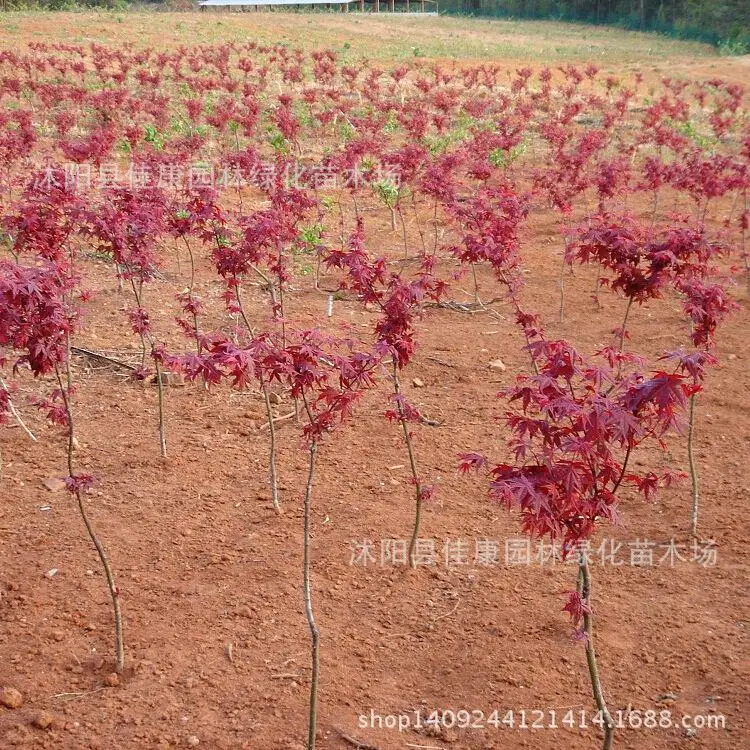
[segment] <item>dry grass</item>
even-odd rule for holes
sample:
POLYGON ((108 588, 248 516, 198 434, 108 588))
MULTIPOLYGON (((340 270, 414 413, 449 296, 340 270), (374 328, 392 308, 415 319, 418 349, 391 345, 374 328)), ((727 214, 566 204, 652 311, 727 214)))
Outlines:
POLYGON ((362 56, 392 61, 417 57, 466 60, 510 60, 521 62, 555 64, 563 61, 591 60, 613 68, 636 64, 708 60, 716 57, 715 49, 705 44, 672 40, 654 35, 580 25, 532 21, 483 20, 449 17, 405 17, 361 15, 357 13, 196 12, 178 13, 129 11, 125 12, 94 11, 69 13, 5 13, 0 24, 0 45, 17 46, 29 41, 47 41, 115 43, 129 41, 133 43, 172 47, 181 44, 204 44, 252 38, 265 42, 284 42, 308 48, 333 47, 354 58, 362 56))

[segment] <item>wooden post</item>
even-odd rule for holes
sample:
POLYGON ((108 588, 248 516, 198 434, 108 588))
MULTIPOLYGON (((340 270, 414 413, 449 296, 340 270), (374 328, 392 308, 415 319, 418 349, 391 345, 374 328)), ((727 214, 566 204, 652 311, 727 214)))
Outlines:
POLYGON ((406 12, 408 13, 410 10, 410 1, 408 0, 406 0, 406 12))
POLYGON ((393 13, 394 11, 395 13, 395 0, 389 0, 388 5, 389 3, 389 11, 393 13))
POLYGON ((360 12, 363 12, 363 14, 365 9, 364 4, 364 0, 360 0, 359 5, 360 12))
POLYGON ((380 12, 380 0, 375 0, 375 12, 378 13, 380 12))

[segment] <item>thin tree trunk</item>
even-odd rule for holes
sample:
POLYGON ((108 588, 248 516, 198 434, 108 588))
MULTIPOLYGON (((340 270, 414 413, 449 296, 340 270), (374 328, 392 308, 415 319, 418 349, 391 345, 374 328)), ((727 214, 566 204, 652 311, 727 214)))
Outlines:
POLYGON ((422 502, 422 490, 409 429, 402 404, 399 398, 400 388, 397 365, 394 360, 393 367, 394 392, 397 397, 396 401, 397 409, 404 434, 412 477, 415 487, 415 512, 414 523, 408 551, 408 556, 411 567, 416 568, 416 559, 415 552, 421 524, 422 502))
MULTIPOLYGON (((186 237, 183 234, 183 240, 187 249, 190 263, 191 275, 189 289, 189 294, 192 300, 195 281, 196 268, 195 267, 195 261, 192 249, 186 237)), ((196 341, 196 348, 199 355, 201 354, 202 350, 198 328, 198 316, 193 312, 194 333, 196 341)))
POLYGON ((277 246, 278 280, 279 291, 278 304, 278 313, 274 310, 274 317, 281 317, 282 348, 286 348, 286 323, 285 318, 284 289, 283 284, 284 282, 282 269, 283 247, 282 243, 278 241, 277 246))
POLYGON ((269 427, 269 480, 271 491, 272 501, 274 509, 277 514, 281 514, 278 492, 277 472, 276 461, 276 440, 274 418, 271 407, 267 385, 261 373, 260 380, 260 384, 265 406, 269 427))
MULTIPOLYGON (((507 278, 504 272, 500 272, 500 280, 506 285, 517 319, 522 315, 522 311, 516 293, 513 289, 510 282, 507 278)), ((533 370, 538 377, 539 369, 531 347, 531 341, 526 327, 521 325, 526 342, 533 370)), ((489 310, 491 314, 497 315, 493 310, 489 310)))
POLYGON ((594 299, 598 308, 601 309, 602 305, 601 304, 599 293, 602 271, 602 267, 600 262, 597 267, 597 274, 594 289, 594 299))
MULTIPOLYGON (((115 672, 120 675, 124 670, 124 644, 119 594, 106 552, 87 514, 80 489, 76 488, 74 493, 77 501, 79 512, 84 523, 89 537, 94 545, 105 573, 106 580, 112 603, 115 623, 115 672)), ((55 373, 60 389, 67 416, 68 424, 67 461, 68 473, 71 480, 75 477, 74 457, 75 441, 75 426, 69 394, 72 383, 69 360, 66 363, 66 383, 64 383, 58 366, 55 366, 55 373)))
POLYGON ((566 265, 565 254, 563 257, 560 268, 558 280, 559 292, 559 313, 558 318, 560 323, 564 322, 565 287, 564 276, 566 265))
MULTIPOLYGON (((154 362, 158 399, 158 410, 159 422, 158 429, 159 435, 160 453, 163 458, 167 457, 166 442, 166 434, 164 400, 164 395, 161 366, 158 358, 154 353, 154 340, 149 330, 145 334, 139 333, 142 345, 142 366, 145 366, 145 361, 147 348, 146 343, 151 347, 151 356, 154 362)), ((142 280, 137 286, 134 279, 131 279, 131 285, 135 298, 138 309, 142 311, 142 280)))
POLYGON ((692 500, 691 521, 691 527, 693 536, 697 535, 699 504, 699 490, 697 469, 695 463, 693 451, 694 427, 694 423, 697 393, 690 396, 688 435, 687 445, 689 466, 691 481, 692 500))
POLYGON ((476 266, 474 263, 470 263, 471 267, 474 289, 474 301, 476 305, 482 306, 481 301, 479 295, 479 291, 478 280, 476 270, 476 266))
POLYGON ((162 372, 160 363, 158 359, 154 356, 157 384, 158 405, 159 419, 159 434, 160 452, 162 457, 166 458, 167 454, 166 441, 165 412, 164 407, 164 386, 162 378, 162 372))
POLYGON ((397 204, 397 211, 402 227, 403 240, 404 248, 404 260, 408 259, 408 242, 407 229, 404 216, 402 211, 400 205, 397 204))
MULTIPOLYGON (((630 296, 626 309, 619 335, 619 341, 618 350, 621 355, 623 351, 626 332, 626 328, 634 298, 630 296)), ((623 363, 621 359, 618 363, 616 379, 619 380, 622 370, 623 363)), ((606 393, 610 393, 615 386, 615 383, 614 382, 606 393)))
POLYGON ((436 197, 434 201, 433 216, 434 240, 433 255, 437 255, 438 241, 438 224, 437 217, 438 201, 436 197))
POLYGON ((423 256, 427 254, 424 233, 422 229, 418 213, 414 192, 412 190, 411 195, 411 200, 412 208, 414 213, 416 226, 419 234, 423 252, 423 256))
POLYGON ((604 725, 604 733, 603 750, 611 750, 614 736, 614 723, 605 701, 601 684, 594 645, 593 616, 591 610, 591 578, 587 559, 582 556, 579 566, 579 587, 586 609, 584 613, 584 629, 586 636, 586 655, 593 696, 604 725))
MULTIPOLYGON (((278 489, 276 459, 276 438, 275 425, 268 390, 268 386, 261 372, 259 379, 260 390, 263 396, 265 409, 269 427, 269 482, 274 510, 280 514, 281 510, 278 497, 278 489)), ((235 288, 237 304, 242 321, 249 336, 254 336, 254 332, 244 310, 239 283, 235 288)), ((276 301, 273 283, 258 269, 254 268, 255 272, 268 283, 269 292, 272 306, 275 311, 276 301)), ((282 327, 282 335, 285 341, 285 332, 282 327)))
POLYGON ((558 282, 560 293, 559 316, 559 322, 564 323, 565 286, 564 275, 567 263, 566 259, 568 247, 568 236, 566 232, 564 236, 564 244, 563 253, 559 275, 558 282))
POLYGON ((315 622, 312 605, 311 583, 310 576, 310 513, 317 452, 317 443, 314 439, 309 446, 309 461, 308 476, 304 499, 303 561, 303 584, 305 613, 311 637, 311 679, 309 701, 308 735, 307 750, 315 750, 317 721, 317 706, 320 659, 319 648, 320 634, 315 622))
POLYGON ((633 302, 634 297, 630 297, 627 305, 621 329, 619 335, 619 352, 622 353, 624 349, 624 344, 626 332, 626 327, 633 302))

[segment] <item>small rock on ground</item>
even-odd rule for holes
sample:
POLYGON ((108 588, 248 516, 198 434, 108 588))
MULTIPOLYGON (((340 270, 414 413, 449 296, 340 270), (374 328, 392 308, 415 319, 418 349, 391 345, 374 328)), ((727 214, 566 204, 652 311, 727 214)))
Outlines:
POLYGON ((23 697, 19 690, 12 687, 0 688, 0 704, 10 709, 19 709, 23 704, 23 697))
POLYGON ((504 371, 507 369, 506 366, 502 360, 498 358, 498 359, 493 360, 488 363, 488 369, 496 371, 504 371))
POLYGON ((120 676, 114 672, 107 675, 105 679, 105 683, 110 687, 116 687, 120 685, 120 676))
POLYGON ((33 717, 32 724, 39 729, 45 730, 51 727, 54 721, 54 716, 50 712, 46 711, 41 711, 33 717))

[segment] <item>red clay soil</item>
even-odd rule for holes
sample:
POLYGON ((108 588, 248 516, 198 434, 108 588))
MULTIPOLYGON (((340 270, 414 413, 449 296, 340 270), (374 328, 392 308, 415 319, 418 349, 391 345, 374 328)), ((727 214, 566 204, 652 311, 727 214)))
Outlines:
MULTIPOLYGON (((302 493, 307 459, 293 418, 278 425, 283 516, 274 514, 266 484, 267 438, 260 396, 177 384, 167 390, 169 458, 159 459, 156 429, 156 388, 130 381, 115 367, 77 356, 78 465, 99 478, 88 508, 109 552, 121 591, 126 643, 126 675, 112 686, 112 617, 103 575, 73 503, 53 480, 64 472, 64 436, 25 406, 23 413, 40 440, 34 444, 18 429, 3 430, 4 475, 0 508, 0 685, 20 690, 24 705, 14 710, 0 707, 0 748, 132 750, 197 746, 213 750, 304 749, 309 683, 309 645, 301 588, 302 493)), ((572 641, 562 593, 575 587, 576 567, 557 563, 505 564, 505 546, 522 540, 517 516, 488 501, 484 481, 457 475, 457 453, 473 449, 501 459, 506 438, 495 393, 529 367, 509 309, 499 302, 492 313, 430 309, 420 323, 421 348, 403 379, 408 396, 438 425, 414 429, 419 469, 439 490, 423 516, 422 537, 436 541, 437 565, 415 569, 381 563, 381 540, 409 538, 414 495, 400 430, 386 422, 387 384, 360 404, 354 420, 321 448, 313 505, 313 598, 323 643, 318 748, 585 749, 601 747, 600 733, 594 728, 518 728, 524 709, 527 724, 555 709, 558 723, 569 709, 594 715, 583 646, 572 641), (485 728, 406 730, 362 727, 359 716, 408 714, 420 710, 483 711, 485 728), (475 540, 497 540, 498 564, 476 565, 475 540), (352 564, 352 544, 372 540, 374 563, 352 564), (514 710, 516 727, 486 725, 496 709, 501 720, 514 710), (507 369, 490 370, 487 363, 499 357, 507 369)), ((622 729, 614 747, 637 750, 749 748, 747 630, 750 625, 746 547, 750 518, 747 311, 734 315, 720 337, 720 364, 700 399, 696 440, 701 479, 700 553, 716 541, 715 566, 691 560, 689 484, 665 491, 649 506, 624 495, 619 526, 602 530, 593 545, 612 538, 621 543, 618 566, 593 560, 596 643, 605 693, 612 711, 671 711, 675 723, 684 715, 724 715, 724 729, 622 729), (637 540, 655 543, 653 565, 630 565, 637 540), (658 562, 674 537, 685 560, 658 562)), ((585 353, 608 342, 624 311, 624 300, 604 291, 599 310, 591 297, 595 271, 580 268, 566 279, 566 321, 556 324, 560 242, 553 215, 531 221, 524 242, 527 308, 543 312, 549 335, 568 335, 585 353)), ((91 261, 89 283, 99 292, 77 344, 125 357, 127 294, 117 294, 110 267, 91 261)), ((632 349, 650 355, 678 346, 688 338, 678 299, 670 298, 633 310, 632 349)), ((325 321, 326 298, 304 276, 288 299, 295 321, 325 321)), ((177 267, 171 262, 146 294, 157 324, 169 329, 177 267)), ((367 329, 375 316, 355 301, 338 300, 330 325, 367 329)), ((686 469, 684 436, 673 436, 666 456, 643 453, 637 461, 686 469)), ((257 287, 248 293, 251 314, 265 316, 263 292, 257 287)), ((199 291, 219 305, 220 285, 206 276, 199 291)), ((488 300, 498 292, 489 276, 480 275, 481 295, 488 300)), ((384 223, 380 236, 398 252, 399 236, 384 223)), ((287 398, 275 408, 280 416, 291 411, 287 398)), ((741 284, 733 294, 747 303, 741 284)))

